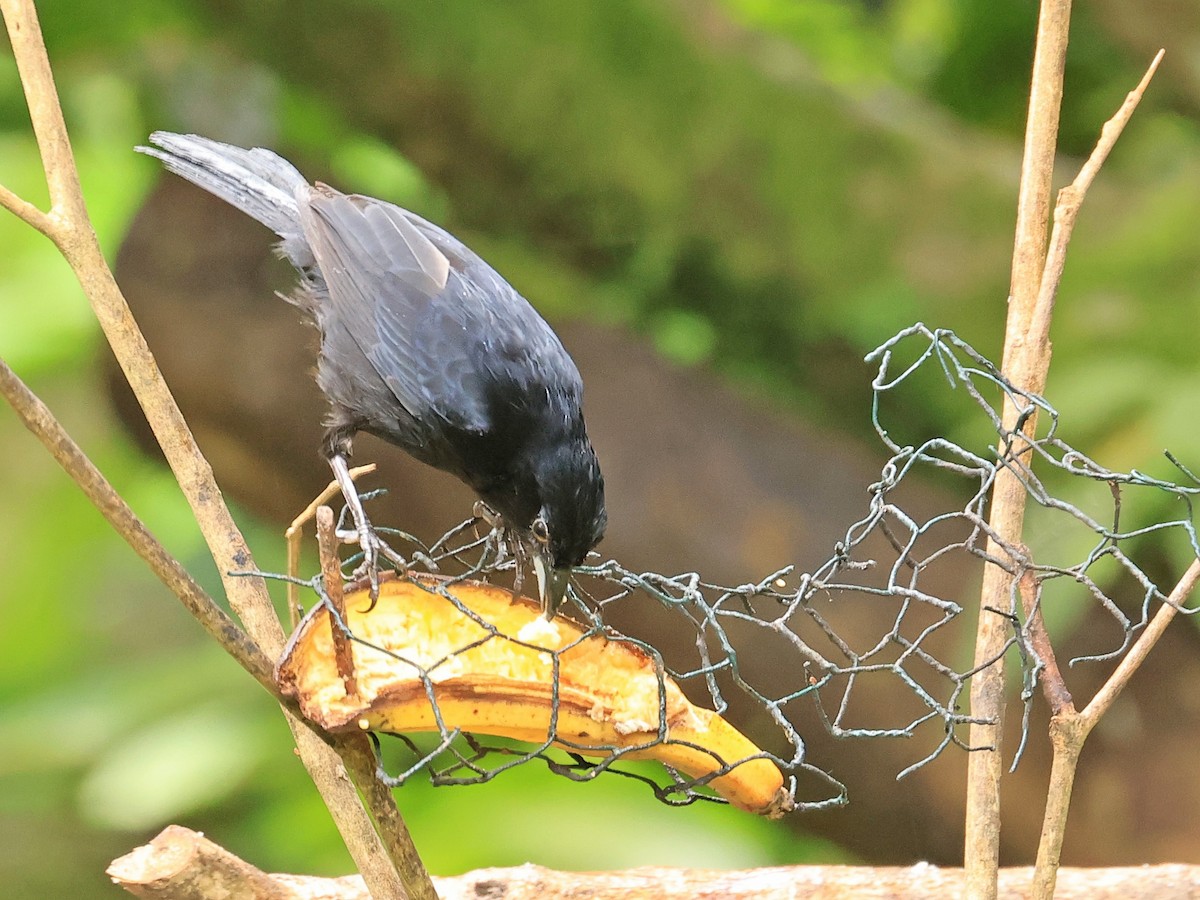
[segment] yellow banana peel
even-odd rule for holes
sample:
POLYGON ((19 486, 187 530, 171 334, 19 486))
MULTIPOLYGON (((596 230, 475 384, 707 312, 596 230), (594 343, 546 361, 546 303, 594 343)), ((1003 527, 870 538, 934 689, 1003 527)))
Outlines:
POLYGON ((440 580, 427 576, 384 582, 373 610, 365 590, 346 596, 347 624, 354 637, 352 691, 338 674, 329 612, 318 607, 298 626, 275 672, 283 693, 296 698, 306 716, 331 732, 359 729, 399 733, 438 731, 439 727, 426 685, 431 687, 442 724, 447 728, 544 745, 550 736, 557 745, 595 759, 622 749, 622 757, 656 760, 692 778, 703 778, 731 764, 732 770, 709 781, 707 786, 739 808, 774 818, 794 808, 791 794, 779 768, 752 742, 717 714, 691 704, 671 678, 659 675, 653 661, 634 644, 586 633, 580 625, 561 616, 547 622, 536 604, 499 587, 476 582, 445 584, 470 615, 435 590, 440 580), (661 721, 666 739, 659 742, 661 721))

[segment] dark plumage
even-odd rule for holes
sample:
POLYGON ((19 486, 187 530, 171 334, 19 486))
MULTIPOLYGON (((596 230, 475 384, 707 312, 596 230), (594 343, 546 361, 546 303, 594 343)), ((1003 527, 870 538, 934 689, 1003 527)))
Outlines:
POLYGON ((279 252, 297 268, 302 284, 290 299, 312 319, 322 333, 316 380, 332 407, 323 448, 350 504, 373 579, 380 544, 364 515, 346 471, 353 435, 364 430, 398 445, 418 459, 460 477, 514 530, 536 565, 543 605, 552 614, 563 597, 569 567, 580 564, 602 536, 606 522, 603 479, 581 415, 582 383, 576 366, 546 322, 501 276, 451 234, 408 211, 379 199, 342 193, 320 183, 311 186, 289 162, 265 149, 247 150, 196 136, 156 132, 140 151, 159 158, 170 169, 265 224, 280 237, 279 252))

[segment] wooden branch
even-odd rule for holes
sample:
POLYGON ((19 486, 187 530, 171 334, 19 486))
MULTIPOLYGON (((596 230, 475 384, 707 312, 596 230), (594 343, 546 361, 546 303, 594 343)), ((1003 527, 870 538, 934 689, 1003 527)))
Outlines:
POLYGON ((194 831, 173 825, 163 830, 150 842, 115 860, 106 871, 115 883, 136 896, 148 898, 188 898, 253 897, 262 900, 288 900, 296 896, 287 886, 194 831))
MULTIPOLYGON (((254 642, 270 659, 279 657, 285 637, 262 578, 235 575, 253 570, 253 560, 246 542, 225 504, 208 463, 197 446, 108 267, 88 217, 47 53, 32 0, 0 0, 0 5, 27 100, 51 198, 51 214, 41 216, 7 189, 0 194, 0 202, 54 241, 78 279, 121 368, 140 403, 211 552, 230 603, 254 642)), ((301 758, 316 784, 355 861, 377 899, 405 896, 400 878, 344 770, 341 760, 305 720, 283 709, 301 758)), ((393 825, 398 818, 393 805, 375 812, 374 821, 381 827, 393 825)), ((433 895, 427 876, 420 867, 405 878, 417 882, 422 896, 433 895)), ((387 836, 387 847, 409 837, 405 834, 387 836)))
POLYGON ((348 622, 339 557, 336 552, 339 542, 336 533, 336 524, 333 511, 329 506, 321 505, 316 509, 316 527, 324 587, 329 602, 336 614, 337 622, 331 622, 331 633, 337 670, 347 696, 352 697, 359 693, 355 674, 352 644, 349 637, 338 624, 348 622))
POLYGON ((1033 306, 1042 278, 1050 217, 1050 203, 1071 7, 1070 0, 1044 0, 1040 8, 1022 164, 1010 285, 1009 333, 1006 337, 1003 370, 1008 373, 1009 352, 1016 348, 1033 314, 1033 306))
MULTIPOLYGON (((48 187, 51 205, 50 214, 41 216, 41 224, 23 216, 27 222, 52 239, 61 248, 77 225, 85 225, 84 230, 89 231, 87 213, 52 72, 34 5, 30 0, 5 0, 0 4, 21 82, 27 101, 32 125, 48 187)), ((22 204, 12 193, 6 190, 5 196, 22 204)), ((25 204, 26 211, 34 208, 25 204)))
MULTIPOLYGON (((1022 352, 1030 323, 1034 319, 1044 265, 1049 205, 1071 9, 1070 0, 1041 0, 1019 198, 1002 371, 1018 388, 1044 382, 1050 354, 1034 357, 1022 352)), ((979 671, 972 679, 970 696, 971 714, 992 724, 972 724, 969 735, 970 745, 979 749, 969 755, 964 856, 967 873, 967 896, 976 900, 996 898, 996 875, 999 863, 1000 815, 1000 782, 1004 768, 1000 745, 1005 688, 1002 652, 1007 640, 1008 620, 988 610, 1009 608, 1013 577, 999 565, 987 565, 984 572, 974 661, 979 671)), ((1005 556, 1004 545, 1018 545, 1022 536, 1026 494, 1023 486, 1012 472, 1003 468, 997 475, 993 489, 989 525, 999 540, 988 539, 987 553, 995 559, 1005 556)), ((1006 397, 1002 416, 1005 428, 1014 428, 1021 413, 1006 397)), ((1025 425, 1029 434, 1037 425, 1033 415, 1025 425)))
POLYGON ((377 758, 367 734, 345 734, 336 736, 336 746, 350 776, 363 794, 368 808, 374 818, 388 857, 400 877, 408 900, 439 900, 431 879, 421 860, 406 824, 401 817, 392 790, 380 779, 377 758))
MULTIPOLYGON (((1175 606, 1164 605, 1104 686, 1081 714, 1076 711, 1056 664, 1046 670, 1043 684, 1051 701, 1052 715, 1050 736, 1053 753, 1050 779, 1031 896, 1040 900, 1050 900, 1054 896, 1075 774, 1083 746, 1095 725, 1145 657, 1176 612, 1175 606)), ((1120 109, 1102 128, 1100 139, 1073 182, 1060 192, 1054 211, 1054 226, 1034 313, 1029 322, 1025 342, 1014 355, 1016 369, 1029 374, 1028 389, 1038 394, 1044 390, 1050 354, 1050 323, 1070 241, 1081 204, 1100 169, 1132 115, 1164 56, 1160 49, 1137 87, 1128 94, 1120 109)), ((1200 561, 1195 561, 1170 596, 1176 606, 1184 601, 1200 575, 1200 561)), ((1041 658, 1053 662, 1054 656, 1047 638, 1041 658)), ((1040 630, 1040 618, 1029 623, 1040 630)))
MULTIPOLYGON (((1049 335, 1055 303, 1076 218, 1086 193, 1140 100, 1163 56, 1161 50, 1116 114, 1104 126, 1098 144, 1072 184, 1062 190, 1055 205, 1052 233, 1047 246, 1048 204, 1070 16, 1070 0, 1043 0, 1039 22, 1013 262, 1012 284, 1002 371, 1021 390, 1039 394, 1044 392, 1052 351, 1049 335)), ((971 745, 992 748, 970 755, 965 858, 969 873, 968 895, 975 898, 994 898, 994 873, 998 865, 1000 756, 998 742, 1004 690, 1003 668, 998 657, 1006 638, 1006 622, 985 610, 1005 608, 1012 589, 1012 576, 998 566, 989 566, 985 573, 976 655, 977 667, 997 659, 972 680, 971 713, 998 724, 971 726, 971 745)), ((1040 642, 1039 655, 1048 666, 1042 683, 1054 711, 1052 785, 1044 822, 1034 897, 1051 897, 1078 756, 1091 726, 1073 721, 1076 714, 1031 596, 1037 587, 1023 583, 1020 587, 1031 626, 1031 638, 1040 642)), ((989 541, 989 553, 999 555, 1021 539, 1026 496, 1023 487, 1009 470, 1000 471, 995 482, 990 523, 999 541, 989 541)), ((1013 428, 1022 412, 1006 399, 1002 418, 1006 428, 1013 428)), ((1024 420, 1024 433, 1033 436, 1037 425, 1036 410, 1024 420)))
POLYGON ((1053 715, 1065 712, 1075 713, 1073 700, 1063 677, 1045 625, 1041 607, 1041 584, 1032 570, 1027 569, 1020 575, 1019 586, 1026 623, 1027 641, 1043 667, 1039 680, 1045 697, 1053 715))
POLYGON ((1058 289, 1065 266, 1067 250, 1078 214, 1088 190, 1143 96, 1164 55, 1161 49, 1153 60, 1138 86, 1128 94, 1120 109, 1103 126, 1099 141, 1071 184, 1060 191, 1054 210, 1054 223, 1038 293, 1031 316, 1025 326, 1024 340, 1019 345, 1011 364, 1015 371, 1027 371, 1033 380, 1020 386, 1038 395, 1044 391, 1050 353, 1049 330, 1058 289), (1037 360, 1045 359, 1047 364, 1039 367, 1037 360))
POLYGON ((69 140, 32 0, 0 0, 46 173, 53 206, 42 231, 59 247, 84 291, 122 369, 133 388, 212 553, 231 604, 253 638, 269 657, 276 658, 282 650, 284 636, 262 579, 231 574, 252 569, 252 555, 225 504, 208 466, 159 372, 153 358, 104 259, 84 205, 69 140))
POLYGON ((52 229, 53 225, 48 215, 4 186, 0 184, 0 205, 12 212, 41 233, 46 234, 52 229))
POLYGON ((190 613, 225 650, 273 695, 280 699, 273 677, 273 663, 246 634, 199 585, 185 568, 158 541, 60 424, 46 405, 21 381, 4 360, 0 358, 0 391, 27 427, 42 443, 114 529, 150 567, 154 573, 179 599, 190 613))
MULTIPOLYGON (((965 889, 964 871, 919 864, 909 867, 797 866, 735 871, 649 867, 608 873, 561 872, 531 865, 514 868, 477 870, 460 876, 433 879, 442 900, 478 900, 485 897, 502 897, 506 900, 550 900, 585 897, 589 900, 638 900, 642 898, 743 898, 757 900, 840 900, 849 896, 862 900, 895 900, 962 897, 965 889)), ((361 878, 317 878, 289 875, 268 875, 228 853, 199 834, 177 826, 170 826, 150 843, 113 862, 107 871, 113 882, 135 896, 171 900, 218 896, 196 891, 196 887, 220 886, 231 897, 258 897, 279 900, 369 900, 361 878)), ((1057 896, 1060 900, 1182 900, 1200 892, 1200 866, 1160 865, 1113 868, 1063 869, 1057 896)), ((999 872, 999 897, 1009 900, 1026 896, 1031 870, 1016 867, 999 872)))
MULTIPOLYGON (((409 900, 436 900, 436 893, 390 789, 381 779, 376 752, 365 734, 330 735, 334 748, 345 765, 347 773, 364 797, 387 855, 399 877, 409 900)), ((315 507, 314 513, 324 588, 329 601, 342 623, 347 621, 346 609, 333 510, 322 503, 327 493, 323 492, 292 526, 298 528, 297 523, 315 507)), ((338 672, 348 695, 356 695, 358 688, 354 669, 353 642, 333 623, 332 635, 338 672)))
MULTIPOLYGON (((290 618, 290 630, 294 630, 300 619, 299 587, 295 580, 299 577, 303 525, 315 518, 318 508, 340 492, 340 487, 335 480, 331 480, 318 496, 312 500, 304 510, 294 518, 284 533, 287 550, 287 600, 290 618)), ((359 476, 375 472, 376 464, 372 463, 349 469, 349 478, 355 482, 359 476)))
POLYGON ((1184 605, 1200 580, 1200 560, 1195 560, 1190 566, 1153 618, 1101 689, 1097 692, 1081 713, 1090 730, 1111 706, 1178 612, 1179 608, 1184 605))
POLYGON ((1061 882, 1059 863, 1076 768, 1085 742, 1099 720, 1110 707, 1200 581, 1200 560, 1195 560, 1113 673, 1081 713, 1075 711, 1073 706, 1055 711, 1050 730, 1053 754, 1047 800, 1035 869, 1032 897, 1048 899, 1060 895, 1056 881, 1061 882))

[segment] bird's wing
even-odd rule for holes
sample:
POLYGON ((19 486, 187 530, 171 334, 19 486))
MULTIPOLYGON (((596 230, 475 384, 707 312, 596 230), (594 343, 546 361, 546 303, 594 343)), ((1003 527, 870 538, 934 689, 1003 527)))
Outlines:
POLYGON ((462 286, 463 299, 477 320, 485 323, 482 365, 496 381, 521 383, 527 391, 538 392, 550 391, 570 398, 576 405, 582 400, 582 382, 577 368, 556 334, 536 310, 498 273, 454 236, 438 226, 412 213, 405 213, 412 225, 450 260, 453 274, 462 286))
POLYGON ((304 230, 329 291, 331 326, 345 328, 403 407, 417 420, 433 412, 451 417, 464 427, 483 427, 486 423, 486 399, 461 378, 469 368, 470 335, 464 333, 464 310, 457 307, 449 287, 452 272, 450 260, 411 222, 404 210, 379 200, 337 192, 319 184, 300 205, 304 230))

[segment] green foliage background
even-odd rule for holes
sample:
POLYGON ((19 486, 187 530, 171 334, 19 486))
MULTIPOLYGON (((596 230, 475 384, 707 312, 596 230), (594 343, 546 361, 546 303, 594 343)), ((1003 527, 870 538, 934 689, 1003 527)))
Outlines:
MULTIPOLYGON (((1034 5, 955 0, 726 0, 713 8, 749 36, 745 60, 779 44, 799 69, 764 78, 762 66, 705 46, 701 10, 647 0, 572 3, 327 4, 287 17, 293 30, 319 28, 322 16, 381 15, 396 26, 367 48, 392 39, 414 68, 472 108, 473 124, 509 149, 477 191, 457 193, 391 148, 393 136, 371 126, 387 97, 363 83, 361 94, 341 99, 332 92, 334 59, 297 58, 288 36, 259 47, 230 28, 228 15, 270 19, 280 4, 55 1, 41 11, 90 209, 109 259, 157 171, 130 150, 152 129, 181 127, 297 148, 324 162, 343 186, 383 195, 453 225, 546 310, 627 324, 680 365, 712 365, 771 404, 863 431, 844 398, 866 395, 866 377, 857 359, 896 329, 918 319, 953 328, 993 355, 999 344, 1034 5), (916 247, 905 242, 938 222, 955 240, 916 247), (522 210, 502 230, 493 224, 519 191, 522 210), (746 198, 745 220, 730 221, 729 203, 707 201, 746 198), (945 171, 929 171, 950 152, 963 157, 945 171)), ((103 866, 166 824, 182 821, 269 870, 340 873, 349 868, 270 702, 194 628, 12 417, 0 410, 0 883, 8 897, 109 896, 103 866)), ((1051 398, 1071 415, 1072 437, 1112 467, 1154 467, 1162 445, 1186 459, 1200 456, 1193 342, 1200 307, 1200 247, 1194 235, 1200 146, 1196 121, 1170 92, 1152 93, 1089 200, 1077 236, 1056 327, 1051 398)), ((668 810, 619 778, 579 787, 528 766, 482 788, 433 790, 409 785, 399 795, 421 849, 435 873, 530 861, 566 868, 614 868, 635 863, 751 866, 841 856, 822 843, 719 807, 668 810)), ((37 388, 142 517, 215 591, 217 580, 176 489, 161 468, 141 457, 110 419, 94 365, 99 336, 68 269, 43 239, 10 216, 0 216, 0 354, 37 388)), ((1063 145, 1068 154, 1084 154, 1145 63, 1080 12, 1069 69, 1063 145)), ((11 59, 0 59, 0 182, 44 205, 45 190, 11 59)), ((282 539, 248 519, 252 545, 265 570, 282 570, 282 539)), ((915 405, 913 429, 955 430, 951 410, 915 405)))

